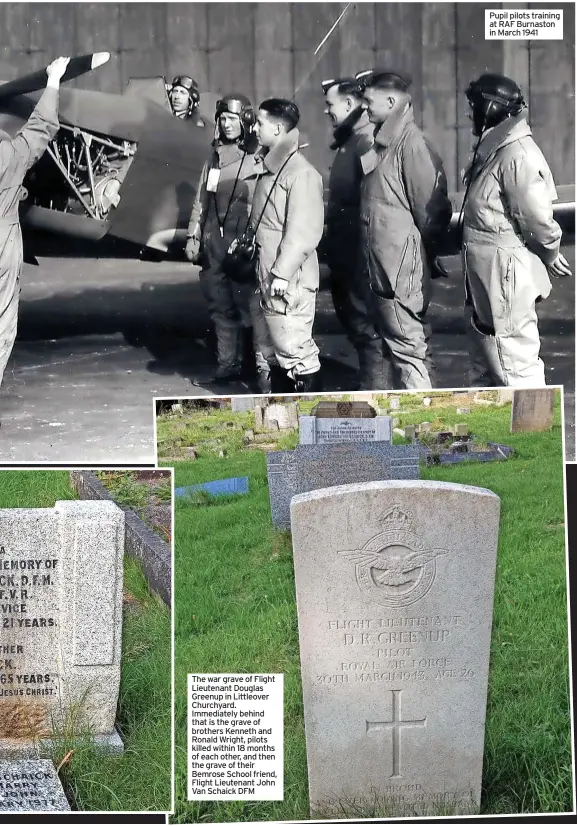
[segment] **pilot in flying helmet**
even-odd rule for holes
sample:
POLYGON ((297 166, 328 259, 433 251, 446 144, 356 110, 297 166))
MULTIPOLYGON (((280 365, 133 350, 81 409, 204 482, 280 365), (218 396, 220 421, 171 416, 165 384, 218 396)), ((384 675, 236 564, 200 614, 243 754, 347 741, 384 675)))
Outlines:
POLYGON ((192 77, 185 75, 178 75, 173 79, 172 83, 168 89, 168 94, 172 109, 175 116, 181 119, 189 119, 193 116, 198 106, 200 100, 200 96, 197 83, 192 77))
POLYGON ((256 149, 257 143, 252 129, 256 120, 255 112, 249 99, 244 95, 230 92, 217 101, 215 112, 215 141, 225 143, 238 143, 239 147, 245 151, 253 154, 256 149))

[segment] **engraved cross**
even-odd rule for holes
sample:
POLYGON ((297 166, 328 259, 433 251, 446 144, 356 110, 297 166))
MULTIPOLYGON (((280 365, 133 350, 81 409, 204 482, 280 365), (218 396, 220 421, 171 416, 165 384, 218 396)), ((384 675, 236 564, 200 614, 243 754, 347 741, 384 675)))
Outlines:
POLYGON ((401 777, 401 732, 402 728, 426 728, 426 717, 419 720, 403 720, 401 710, 401 698, 402 690, 392 690, 392 720, 383 722, 372 722, 366 721, 366 732, 392 729, 392 770, 391 778, 396 778, 401 777))

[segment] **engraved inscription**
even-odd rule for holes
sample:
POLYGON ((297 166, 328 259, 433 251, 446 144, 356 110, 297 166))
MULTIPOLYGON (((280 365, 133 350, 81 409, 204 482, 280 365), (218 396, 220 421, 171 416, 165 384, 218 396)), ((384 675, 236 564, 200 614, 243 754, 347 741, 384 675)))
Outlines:
POLYGON ((417 720, 403 720, 401 706, 402 690, 392 690, 392 720, 380 722, 372 722, 366 721, 366 730, 367 734, 373 731, 388 730, 392 731, 392 770, 391 779, 401 777, 401 732, 403 728, 426 728, 427 717, 417 720))
POLYGON ((366 441, 374 441, 376 437, 376 425, 374 419, 347 419, 343 421, 338 419, 317 419, 315 428, 316 434, 316 440, 319 442, 366 441))
POLYGON ((60 694, 55 661, 51 654, 51 637, 58 625, 57 613, 58 607, 57 590, 60 571, 60 560, 27 549, 15 552, 4 545, 0 545, 0 737, 12 738, 38 736, 49 733, 50 729, 47 718, 47 703, 55 702, 60 694))
POLYGON ((344 683, 387 683, 432 680, 468 680, 478 676, 478 670, 470 667, 466 662, 455 661, 454 651, 459 649, 460 641, 469 634, 467 618, 460 615, 435 615, 412 617, 371 617, 327 620, 326 628, 343 648, 342 657, 334 665, 335 674, 316 675, 316 685, 332 686, 344 683))
POLYGON ((13 760, 0 760, 0 815, 6 812, 44 811, 48 810, 69 811, 70 807, 57 774, 50 761, 42 759, 26 759, 11 761, 13 760))

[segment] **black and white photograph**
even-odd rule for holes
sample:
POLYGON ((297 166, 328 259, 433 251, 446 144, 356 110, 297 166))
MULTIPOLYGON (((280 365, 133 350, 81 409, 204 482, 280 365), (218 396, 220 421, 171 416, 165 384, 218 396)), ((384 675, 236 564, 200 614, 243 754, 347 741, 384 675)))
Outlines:
POLYGON ((0 822, 225 823, 497 818, 576 817, 570 609, 571 557, 566 529, 575 452, 575 2, 395 2, 77 2, 0 2, 0 822))
POLYGON ((154 453, 150 401, 156 395, 353 390, 563 384, 572 420, 574 376, 574 5, 564 3, 522 28, 534 8, 505 22, 495 10, 492 31, 482 3, 4 3, 0 9, 3 37, 0 96, 3 164, 0 460, 5 461, 105 461, 113 449, 117 461, 151 461, 154 453), (521 35, 507 37, 506 23, 521 35))

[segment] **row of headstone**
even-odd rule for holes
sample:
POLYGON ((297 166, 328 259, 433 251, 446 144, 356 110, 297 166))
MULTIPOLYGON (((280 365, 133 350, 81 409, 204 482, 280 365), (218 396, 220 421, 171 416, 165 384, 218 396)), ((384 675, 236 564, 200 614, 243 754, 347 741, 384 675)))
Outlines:
POLYGON ((0 811, 45 811, 70 809, 51 761, 39 758, 63 731, 68 736, 91 737, 95 744, 110 752, 121 752, 124 747, 114 726, 120 681, 124 538, 124 512, 112 502, 105 501, 61 501, 52 509, 0 509, 0 734, 0 811))
MULTIPOLYGON (((266 400, 257 405, 255 397, 236 397, 231 400, 233 413, 255 409, 256 429, 278 430, 300 428, 300 444, 312 444, 335 443, 350 441, 391 441, 391 417, 377 415, 373 406, 366 401, 344 402, 320 402, 309 416, 303 415, 299 417, 296 403, 270 405, 266 400)), ((498 391, 497 404, 512 402, 511 423, 512 432, 545 430, 551 428, 554 410, 555 390, 549 388, 534 390, 513 390, 506 388, 498 391)), ((400 408, 399 399, 393 396, 390 400, 390 409, 400 408)), ((457 412, 470 412, 470 408, 459 408, 457 412)), ((422 423, 420 428, 424 431, 426 423, 422 423)))

